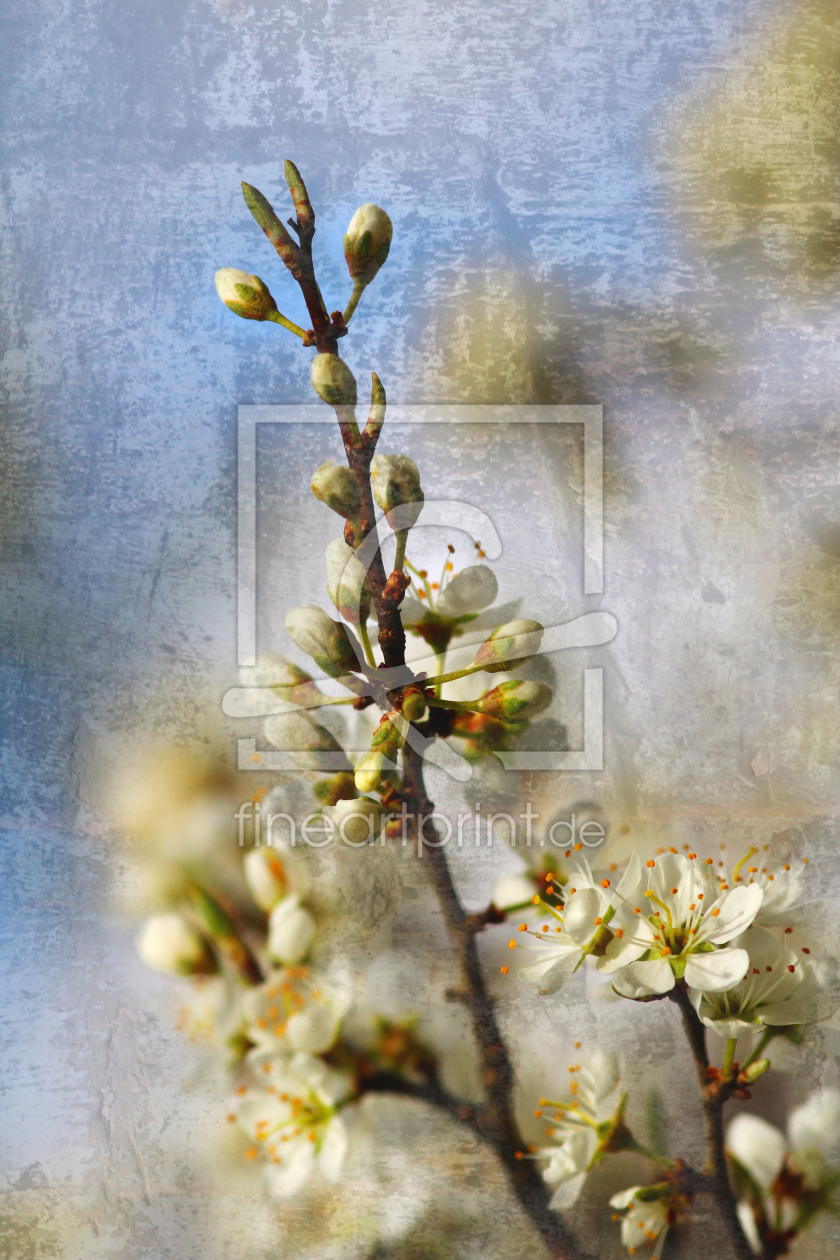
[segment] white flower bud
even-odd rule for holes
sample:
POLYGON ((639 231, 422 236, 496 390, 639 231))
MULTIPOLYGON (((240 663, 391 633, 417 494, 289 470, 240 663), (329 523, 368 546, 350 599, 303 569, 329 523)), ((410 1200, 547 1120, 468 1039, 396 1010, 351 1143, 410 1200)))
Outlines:
POLYGON ((343 241, 346 260, 351 277, 366 284, 371 282, 387 258, 393 235, 393 225, 387 213, 373 203, 365 203, 357 209, 351 220, 343 241))
POLYGON ((511 680, 502 683, 481 697, 476 706, 483 713, 504 722, 519 722, 528 720, 548 707, 552 700, 552 690, 544 684, 525 680, 511 680))
POLYGON ((358 792, 364 793, 378 790, 382 782, 390 782, 396 786, 399 781, 397 766, 382 752, 371 750, 362 756, 356 764, 354 775, 355 786, 358 792))
MULTIPOLYGON (((342 749, 331 733, 313 720, 303 710, 270 715, 265 722, 265 734, 268 741, 276 748, 288 752, 300 768, 313 770, 324 769, 324 755, 342 754, 342 749)), ((345 757, 342 765, 330 764, 328 768, 332 770, 350 769, 345 757)))
POLYGON ((498 672, 515 670, 532 658, 539 651, 544 631, 543 626, 536 621, 528 619, 518 619, 498 627, 480 647, 475 657, 475 664, 479 665, 488 672, 498 672))
POLYGON ((372 842, 379 836, 387 816, 383 811, 379 803, 368 797, 364 796, 349 800, 342 800, 332 807, 324 807, 323 814, 332 821, 341 839, 353 844, 360 844, 365 840, 372 842))
POLYGON ((360 504, 360 492, 358 483, 354 475, 346 465, 336 465, 332 460, 328 460, 316 470, 312 479, 311 488, 316 497, 338 514, 346 519, 354 519, 358 517, 360 504))
POLYGON ((476 613, 491 605, 498 594, 498 584, 494 572, 486 565, 477 564, 466 567, 451 580, 442 591, 435 605, 435 612, 442 617, 451 618, 476 613))
POLYGON ((210 974, 217 970, 216 960, 207 942, 180 913, 170 913, 151 917, 144 925, 136 939, 136 947, 143 962, 153 970, 170 975, 185 975, 210 974))
POLYGON ((287 880, 285 868, 278 855, 270 848, 255 848, 248 852, 243 862, 245 879, 257 905, 266 912, 270 911, 273 907, 287 892, 287 880))
POLYGON ((367 620, 370 607, 370 594, 365 585, 366 575, 364 567, 358 560, 353 549, 345 543, 342 538, 336 538, 326 547, 326 555, 328 590, 330 597, 341 615, 347 620, 354 624, 367 620))
POLYGON ((285 897, 275 904, 269 916, 268 929, 267 952, 273 960, 287 966, 295 966, 305 958, 309 951, 315 936, 316 926, 312 915, 300 905, 298 896, 293 895, 285 897))
POLYGON ((385 513, 389 524, 396 530, 408 529, 414 526, 422 510, 424 498, 417 467, 409 457, 402 455, 376 454, 371 463, 371 484, 376 502, 385 513), (393 511, 401 507, 399 513, 393 511))
POLYGON ((244 318, 260 321, 266 320, 270 314, 277 311, 276 302, 265 284, 259 277, 234 268, 223 268, 215 273, 215 284, 219 297, 232 312, 244 318))
POLYGON ((322 400, 332 406, 355 406, 357 399, 357 391, 356 382, 347 364, 336 355, 324 353, 320 353, 312 360, 311 379, 313 387, 322 400))
POLYGON ((355 651, 354 642, 343 624, 332 620, 319 606, 308 604, 292 610, 286 615, 285 623, 287 632, 295 645, 311 656, 325 673, 335 676, 358 669, 361 655, 355 651))

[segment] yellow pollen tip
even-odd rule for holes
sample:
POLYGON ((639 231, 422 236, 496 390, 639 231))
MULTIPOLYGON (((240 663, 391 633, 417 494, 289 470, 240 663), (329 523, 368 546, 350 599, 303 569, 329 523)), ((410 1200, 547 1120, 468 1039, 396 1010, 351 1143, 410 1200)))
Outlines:
POLYGON ((509 972, 509 968, 506 964, 505 966, 502 966, 500 970, 502 975, 507 975, 509 972))
POLYGON ((512 949, 516 948, 516 941, 514 940, 510 940, 509 943, 509 948, 512 949))

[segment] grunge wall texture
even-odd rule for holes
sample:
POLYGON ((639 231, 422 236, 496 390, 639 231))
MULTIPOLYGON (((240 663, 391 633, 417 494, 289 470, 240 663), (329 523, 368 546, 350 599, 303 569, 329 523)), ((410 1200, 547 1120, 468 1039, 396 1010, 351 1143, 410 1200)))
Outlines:
MULTIPOLYGON (((444 3, 158 0, 112 5, 96 0, 6 0, 2 25, 2 487, 3 774, 0 1254, 42 1260, 364 1255, 338 1197, 324 1208, 328 1242, 287 1212, 285 1234, 246 1176, 215 1182, 206 1151, 224 1140, 217 1101, 202 1089, 205 1055, 171 1027, 172 987, 140 967, 120 894, 126 863, 107 823, 108 785, 143 737, 210 737, 235 666, 235 405, 310 400, 307 358, 271 327, 239 324, 218 304, 211 276, 223 264, 265 274, 290 318, 305 318, 239 197, 241 177, 276 195, 285 156, 299 163, 321 217, 316 245, 329 289, 346 293, 340 237, 356 204, 373 198, 394 218, 394 248, 347 357, 358 375, 376 367, 394 402, 603 402, 606 416, 607 607, 622 630, 604 658, 608 692, 606 771, 562 790, 599 799, 627 825, 741 843, 788 833, 807 842, 819 883, 837 892, 840 594, 838 387, 840 383, 840 14, 830 0, 733 0, 444 3)), ((352 1211, 400 1218, 406 1182, 438 1206, 416 1255, 449 1246, 457 1256, 536 1254, 524 1221, 499 1209, 497 1171, 467 1143, 441 1165, 441 1120, 399 1113, 400 1152, 378 1137, 352 1211), (474 1222, 462 1235, 447 1218, 447 1194, 474 1222)), ((592 1019, 582 998, 534 1016, 532 994, 504 1017, 561 1040, 592 1019)), ((807 1061, 779 1094, 799 1099, 816 1079, 837 1083, 832 1059, 807 1061)), ((504 503, 499 467, 474 448, 480 482, 504 503)), ((571 444, 554 468, 558 500, 575 489, 571 444)), ((534 539, 513 535, 509 598, 534 539)), ((652 1024, 635 1023, 627 1045, 645 1062, 652 1024)), ((618 1239, 592 1210, 602 1255, 619 1255, 618 1239)), ((833 1255, 837 1230, 803 1244, 801 1255, 833 1255)), ((662 1083, 678 1093, 686 1070, 675 1049, 662 1083)), ((468 892, 487 876, 474 857, 459 873, 468 892)), ((420 961, 431 966, 446 949, 431 929, 420 961)), ((301 564, 326 540, 299 538, 301 564)), ((688 1108, 669 1117, 675 1129, 696 1121, 688 1108)))

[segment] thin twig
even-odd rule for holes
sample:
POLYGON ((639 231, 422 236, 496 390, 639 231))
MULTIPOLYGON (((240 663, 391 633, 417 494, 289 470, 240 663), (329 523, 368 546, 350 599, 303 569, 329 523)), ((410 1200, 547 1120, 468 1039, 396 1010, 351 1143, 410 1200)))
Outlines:
POLYGON ((705 1040, 705 1029, 684 989, 673 989, 669 995, 671 999, 680 1009, 684 1028, 694 1061, 701 1092, 708 1148, 709 1164, 707 1172, 707 1185, 728 1234, 734 1254, 739 1260, 754 1260, 755 1255, 738 1219, 735 1201, 729 1182, 724 1142, 723 1107, 730 1094, 730 1090, 719 1088, 720 1082, 710 1081, 709 1062, 705 1040))

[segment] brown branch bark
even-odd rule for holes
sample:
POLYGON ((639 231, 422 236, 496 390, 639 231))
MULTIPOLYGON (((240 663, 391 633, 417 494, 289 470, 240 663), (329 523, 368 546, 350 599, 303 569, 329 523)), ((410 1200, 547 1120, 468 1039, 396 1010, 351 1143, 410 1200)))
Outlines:
POLYGON ((673 989, 669 995, 680 1011, 685 1032, 692 1054, 702 1097, 709 1163, 706 1172, 706 1184, 728 1234, 733 1253, 740 1260, 755 1260, 755 1255, 741 1227, 728 1175, 724 1142, 723 1108, 730 1093, 717 1087, 718 1083, 710 1079, 709 1062, 705 1038, 705 1028, 691 1003, 685 990, 673 989))

